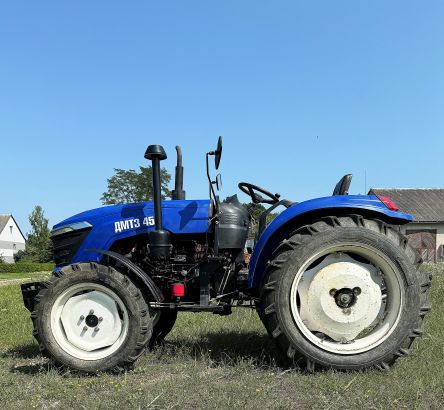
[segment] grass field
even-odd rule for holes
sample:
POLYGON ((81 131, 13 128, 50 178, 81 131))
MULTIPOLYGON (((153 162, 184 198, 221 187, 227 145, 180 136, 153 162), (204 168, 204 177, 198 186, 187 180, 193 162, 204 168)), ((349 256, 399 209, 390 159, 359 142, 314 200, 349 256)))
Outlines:
POLYGON ((104 374, 96 377, 83 377, 69 373, 60 373, 49 366, 47 361, 39 356, 38 349, 32 338, 29 314, 22 305, 19 286, 0 287, 0 407, 7 409, 27 408, 126 409, 173 409, 230 408, 257 409, 261 408, 300 409, 312 408, 321 409, 380 409, 393 408, 418 409, 443 408, 444 398, 444 267, 433 267, 434 277, 432 292, 434 310, 427 320, 424 339, 416 346, 413 355, 399 363, 389 372, 370 371, 359 373, 337 373, 328 371, 307 374, 297 370, 280 367, 275 361, 275 350, 254 311, 238 311, 230 317, 223 318, 207 314, 181 314, 173 332, 168 338, 165 346, 143 356, 138 362, 135 370, 121 375, 104 374))
POLYGON ((0 281, 6 280, 21 279, 40 280, 47 277, 50 273, 44 272, 39 272, 37 273, 0 273, 0 281))

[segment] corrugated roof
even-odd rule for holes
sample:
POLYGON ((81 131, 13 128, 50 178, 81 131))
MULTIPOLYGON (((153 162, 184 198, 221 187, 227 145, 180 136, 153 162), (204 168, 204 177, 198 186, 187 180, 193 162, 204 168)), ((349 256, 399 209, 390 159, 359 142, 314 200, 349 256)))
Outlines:
POLYGON ((11 218, 11 215, 9 214, 1 214, 0 217, 0 233, 2 232, 10 218, 11 218))
POLYGON ((395 202, 396 205, 404 212, 412 215, 415 221, 422 222, 444 222, 444 189, 414 189, 408 188, 404 189, 398 188, 391 189, 377 188, 372 188, 369 193, 369 195, 386 196, 395 202))

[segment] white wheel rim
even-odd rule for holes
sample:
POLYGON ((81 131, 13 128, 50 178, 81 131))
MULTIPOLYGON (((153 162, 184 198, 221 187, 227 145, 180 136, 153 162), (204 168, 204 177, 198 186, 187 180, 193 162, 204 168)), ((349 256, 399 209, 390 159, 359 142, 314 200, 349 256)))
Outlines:
POLYGON ((129 322, 127 309, 121 299, 110 288, 94 283, 80 283, 72 286, 63 292, 56 300, 51 311, 51 328, 53 336, 59 345, 65 352, 78 359, 90 361, 103 359, 115 353, 124 342, 128 333, 129 322))
POLYGON ((399 272, 387 256, 369 245, 343 244, 344 245, 330 247, 316 254, 303 264, 295 276, 291 289, 290 297, 291 313, 297 326, 307 339, 323 350, 338 354, 351 355, 368 351, 380 345, 393 333, 400 319, 404 301, 399 272))

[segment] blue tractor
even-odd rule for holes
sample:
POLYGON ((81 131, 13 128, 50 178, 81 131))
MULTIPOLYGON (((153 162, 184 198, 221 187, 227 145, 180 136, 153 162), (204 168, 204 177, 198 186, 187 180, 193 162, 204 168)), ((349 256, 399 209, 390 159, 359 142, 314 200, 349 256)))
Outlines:
POLYGON ((400 232, 399 226, 412 220, 411 216, 401 212, 388 197, 347 195, 352 175, 345 176, 337 185, 332 196, 294 203, 255 185, 242 182, 238 187, 256 204, 270 205, 260 218, 253 249, 246 246, 252 222, 247 208, 240 203, 236 195, 221 201, 218 196, 220 178, 211 178, 210 159, 214 156, 217 171, 222 156, 222 141, 220 137, 216 150, 206 154, 210 196, 208 200, 186 200, 183 185, 182 153, 179 147, 175 186, 171 200, 161 200, 160 162, 168 157, 161 145, 149 145, 144 158, 152 161, 153 181, 153 201, 109 206, 80 213, 54 226, 52 237, 56 267, 48 281, 24 284, 22 290, 25 306, 32 312, 33 332, 43 354, 59 365, 87 373, 130 368, 146 348, 162 340, 173 328, 178 312, 209 312, 220 315, 229 315, 234 307, 251 307, 256 309, 269 334, 290 364, 313 370, 323 368, 343 370, 373 367, 387 369, 399 358, 409 354, 416 339, 421 336, 423 319, 430 309, 428 295, 432 277, 420 269, 421 258, 400 232), (267 225, 267 216, 280 206, 286 209, 267 225))

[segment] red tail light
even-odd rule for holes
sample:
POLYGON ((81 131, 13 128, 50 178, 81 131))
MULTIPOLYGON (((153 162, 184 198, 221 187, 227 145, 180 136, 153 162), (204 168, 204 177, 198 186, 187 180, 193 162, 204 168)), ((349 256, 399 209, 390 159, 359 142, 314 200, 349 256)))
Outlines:
POLYGON ((378 198, 385 204, 388 209, 394 211, 398 211, 399 209, 399 207, 389 198, 385 196, 379 196, 378 198))
POLYGON ((183 297, 185 294, 185 287, 183 283, 173 283, 171 287, 171 296, 174 297, 183 297))

